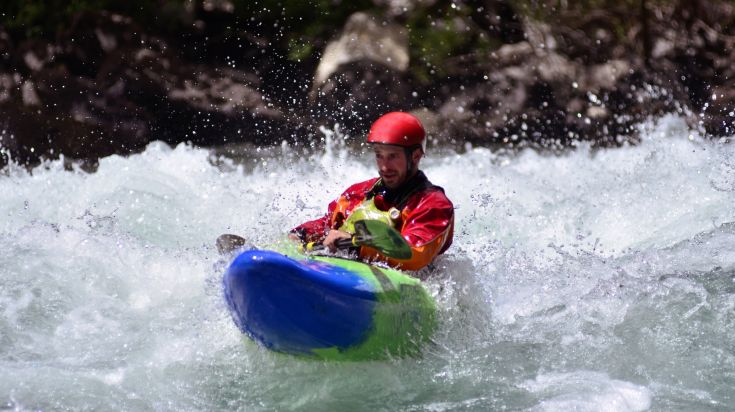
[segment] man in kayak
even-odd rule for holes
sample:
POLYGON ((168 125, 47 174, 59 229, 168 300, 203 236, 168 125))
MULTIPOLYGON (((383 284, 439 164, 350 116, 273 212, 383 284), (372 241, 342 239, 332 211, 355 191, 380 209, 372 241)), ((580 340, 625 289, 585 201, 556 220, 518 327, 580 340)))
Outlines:
POLYGON ((411 257, 407 259, 396 259, 385 256, 378 250, 365 246, 360 247, 359 254, 362 259, 380 260, 400 269, 419 270, 432 262, 434 258, 448 249, 452 242, 454 221, 453 205, 441 187, 433 185, 419 168, 419 163, 424 153, 425 131, 418 119, 410 114, 402 112, 391 112, 382 116, 372 125, 367 138, 368 143, 372 145, 380 177, 354 184, 345 190, 339 198, 329 204, 327 214, 320 218, 301 224, 291 231, 290 237, 305 242, 320 242, 334 253, 338 240, 351 238, 354 232, 354 224, 356 220, 378 218, 387 222, 397 229, 411 248, 411 257))

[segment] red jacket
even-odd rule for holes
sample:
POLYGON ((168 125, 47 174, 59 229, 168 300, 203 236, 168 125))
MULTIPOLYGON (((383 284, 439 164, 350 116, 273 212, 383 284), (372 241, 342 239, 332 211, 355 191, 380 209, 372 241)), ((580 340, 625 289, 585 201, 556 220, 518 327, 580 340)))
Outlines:
POLYGON ((338 229, 356 206, 369 197, 374 197, 376 206, 383 210, 395 207, 401 211, 401 218, 396 222, 396 226, 411 248, 413 253, 410 259, 402 260, 385 257, 376 250, 365 246, 360 248, 360 257, 378 259, 398 268, 409 270, 418 270, 429 264, 435 257, 448 249, 452 242, 454 221, 453 204, 445 195, 443 189, 430 183, 421 170, 412 178, 399 189, 391 190, 384 186, 378 177, 351 186, 336 200, 329 203, 328 212, 322 218, 306 222, 291 231, 298 234, 304 242, 320 241, 330 229, 338 229))

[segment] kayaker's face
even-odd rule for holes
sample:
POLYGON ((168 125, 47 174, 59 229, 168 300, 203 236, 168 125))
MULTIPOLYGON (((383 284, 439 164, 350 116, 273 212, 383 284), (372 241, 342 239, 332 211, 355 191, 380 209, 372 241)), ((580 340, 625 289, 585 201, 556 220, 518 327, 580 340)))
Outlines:
POLYGON ((379 174, 385 186, 391 189, 398 188, 410 177, 409 174, 413 172, 408 170, 408 160, 405 151, 403 147, 378 144, 374 144, 374 151, 379 174))

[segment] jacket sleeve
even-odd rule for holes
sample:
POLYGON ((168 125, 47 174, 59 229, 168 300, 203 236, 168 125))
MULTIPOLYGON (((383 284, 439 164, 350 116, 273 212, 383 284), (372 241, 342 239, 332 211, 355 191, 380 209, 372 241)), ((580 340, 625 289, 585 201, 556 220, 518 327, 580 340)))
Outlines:
POLYGON ((320 218, 308 221, 292 229, 290 232, 296 234, 304 243, 311 242, 315 242, 319 241, 325 237, 330 228, 331 217, 338 204, 338 200, 334 200, 329 204, 327 213, 320 218))
POLYGON ((352 209, 365 198, 365 194, 377 180, 377 177, 363 182, 354 184, 342 193, 339 198, 333 201, 329 204, 327 213, 320 218, 306 222, 294 228, 289 232, 297 234, 303 242, 316 242, 322 240, 330 229, 334 229, 339 228, 352 209))
POLYGON ((401 229, 401 234, 412 249, 412 257, 404 260, 389 258, 384 256, 374 249, 366 247, 361 248, 361 256, 381 260, 400 269, 409 270, 418 270, 428 265, 438 255, 444 252, 452 243, 454 220, 454 210, 452 202, 439 190, 430 192, 421 198, 414 208, 407 207, 402 214, 404 224, 401 229))

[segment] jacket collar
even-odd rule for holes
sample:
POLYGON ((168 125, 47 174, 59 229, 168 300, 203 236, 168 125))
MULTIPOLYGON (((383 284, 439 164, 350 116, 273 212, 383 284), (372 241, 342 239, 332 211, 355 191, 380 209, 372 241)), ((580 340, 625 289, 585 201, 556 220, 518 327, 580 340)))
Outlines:
POLYGON ((387 187, 383 184, 382 179, 378 179, 367 195, 368 198, 376 196, 382 196, 386 203, 390 204, 403 206, 411 194, 425 189, 432 186, 423 172, 420 169, 416 174, 406 181, 400 187, 393 189, 387 187))

